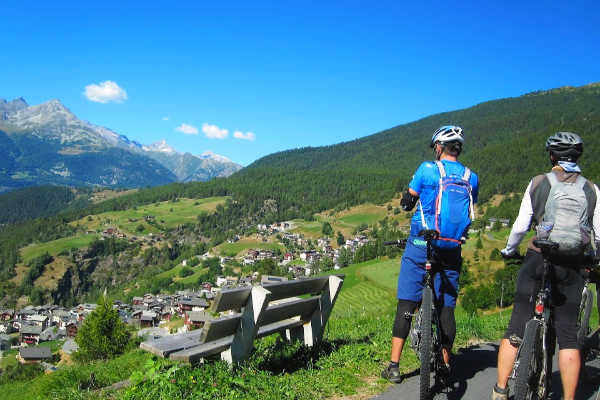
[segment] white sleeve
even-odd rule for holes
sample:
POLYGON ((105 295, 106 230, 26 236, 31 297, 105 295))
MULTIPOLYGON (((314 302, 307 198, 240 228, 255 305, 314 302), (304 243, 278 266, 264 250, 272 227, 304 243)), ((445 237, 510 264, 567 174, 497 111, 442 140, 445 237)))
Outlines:
MULTIPOLYGON (((533 210, 530 192, 532 181, 530 181, 524 194, 518 215, 512 227, 510 235, 508 239, 506 247, 503 251, 506 254, 512 254, 518 251, 518 246, 529 229, 533 215, 533 210)), ((600 217, 599 219, 599 226, 600 224, 600 217)))
POLYGON ((593 225, 595 237, 595 242, 600 242, 600 191, 597 185, 594 184, 594 187, 596 195, 596 205, 594 210, 593 225))

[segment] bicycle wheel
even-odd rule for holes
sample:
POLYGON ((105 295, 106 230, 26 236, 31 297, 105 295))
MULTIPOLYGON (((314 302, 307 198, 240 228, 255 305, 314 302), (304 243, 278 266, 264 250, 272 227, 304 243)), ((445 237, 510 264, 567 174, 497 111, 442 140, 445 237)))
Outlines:
POLYGON ((588 287, 584 287, 581 300, 578 319, 578 332, 577 336, 578 342, 580 346, 584 343, 584 338, 589 334, 589 321, 593 305, 593 295, 588 287))
POLYGON ((514 400, 531 400, 538 399, 537 393, 541 371, 543 367, 542 331, 541 322, 537 320, 530 320, 526 325, 524 337, 519 353, 519 363, 516 371, 515 390, 515 395, 514 400))
POLYGON ((423 291, 423 296, 421 306, 422 315, 421 326, 421 338, 419 356, 421 364, 420 367, 420 400, 429 400, 430 382, 431 357, 432 347, 432 310, 433 294, 431 288, 425 287, 423 291))

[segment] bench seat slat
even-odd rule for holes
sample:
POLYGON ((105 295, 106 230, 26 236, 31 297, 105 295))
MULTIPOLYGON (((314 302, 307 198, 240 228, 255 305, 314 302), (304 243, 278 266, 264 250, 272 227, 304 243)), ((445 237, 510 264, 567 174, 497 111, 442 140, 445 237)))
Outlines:
POLYGON ((140 344, 140 348, 141 348, 161 357, 165 357, 172 353, 196 346, 201 343, 200 337, 201 337, 203 328, 184 333, 169 336, 154 340, 145 341, 140 344))
MULTIPOLYGON (((202 358, 217 354, 229 348, 233 340, 233 335, 232 335, 207 343, 202 344, 177 352, 171 353, 170 358, 171 360, 188 362, 191 363, 199 361, 202 358)), ((286 320, 280 321, 260 327, 257 334, 257 337, 264 337, 283 330, 300 326, 304 323, 296 319, 288 319, 286 320)))

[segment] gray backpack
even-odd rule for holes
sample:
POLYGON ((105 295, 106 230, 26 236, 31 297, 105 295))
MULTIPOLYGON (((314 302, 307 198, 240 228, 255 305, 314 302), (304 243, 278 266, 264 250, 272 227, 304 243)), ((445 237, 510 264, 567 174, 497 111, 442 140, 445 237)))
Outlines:
POLYGON ((579 175, 574 183, 560 182, 553 172, 546 174, 550 186, 544 209, 543 217, 536 227, 538 238, 551 240, 559 243, 559 253, 566 255, 581 255, 592 247, 593 233, 591 221, 594 216, 589 214, 592 209, 590 202, 595 200, 590 199, 584 188, 588 181, 583 177, 579 175))

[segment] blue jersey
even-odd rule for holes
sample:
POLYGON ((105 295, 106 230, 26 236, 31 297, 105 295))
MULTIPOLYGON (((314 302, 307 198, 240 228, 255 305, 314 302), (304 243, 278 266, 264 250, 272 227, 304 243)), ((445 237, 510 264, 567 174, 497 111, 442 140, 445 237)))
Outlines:
MULTIPOLYGON (((438 194, 440 174, 435 162, 427 161, 421 164, 415 173, 409 185, 410 188, 419 194, 420 202, 415 213, 412 218, 411 223, 411 235, 417 235, 420 230, 425 229, 421 221, 421 212, 420 208, 422 207, 427 225, 431 228, 435 226, 435 200, 438 194)), ((452 175, 462 177, 465 172, 465 167, 460 163, 456 161, 442 160, 445 171, 448 176, 452 175)), ((472 190, 473 203, 476 203, 478 196, 478 176, 472 171, 469 180, 472 190)))

